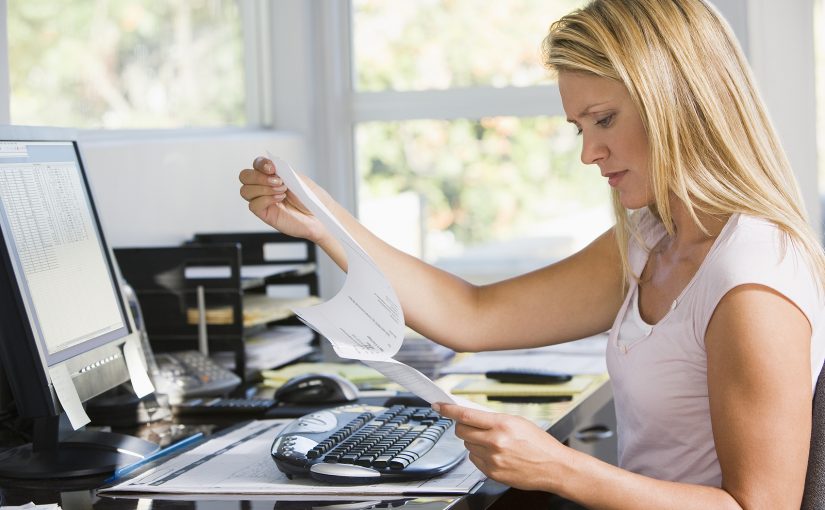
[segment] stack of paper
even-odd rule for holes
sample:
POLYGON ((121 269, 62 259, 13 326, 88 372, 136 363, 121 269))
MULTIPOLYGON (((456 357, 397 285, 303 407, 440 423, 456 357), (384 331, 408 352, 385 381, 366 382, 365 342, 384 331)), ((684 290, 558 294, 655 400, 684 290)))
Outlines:
POLYGON ((245 294, 243 297, 243 319, 244 327, 251 327, 265 324, 293 316, 292 308, 297 307, 310 306, 319 302, 319 298, 314 296, 310 296, 299 298, 275 298, 265 295, 245 294))
MULTIPOLYGON (((244 338, 244 345, 246 353, 246 363, 248 369, 258 371, 280 366, 300 358, 312 352, 313 348, 311 344, 314 337, 312 330, 304 326, 278 326, 268 328, 260 333, 244 338)), ((234 353, 228 352, 217 352, 212 354, 213 359, 226 368, 234 367, 234 353)))
POLYGON ((400 349, 395 355, 395 359, 413 367, 418 370, 431 379, 435 379, 439 377, 442 369, 455 355, 454 351, 421 336, 407 334, 400 349))
POLYGON ((385 384, 388 380, 381 373, 360 363, 328 363, 315 362, 311 363, 296 363, 274 370, 265 370, 261 373, 264 385, 277 388, 281 386, 288 380, 297 376, 312 373, 329 373, 341 376, 359 387, 367 387, 385 384))

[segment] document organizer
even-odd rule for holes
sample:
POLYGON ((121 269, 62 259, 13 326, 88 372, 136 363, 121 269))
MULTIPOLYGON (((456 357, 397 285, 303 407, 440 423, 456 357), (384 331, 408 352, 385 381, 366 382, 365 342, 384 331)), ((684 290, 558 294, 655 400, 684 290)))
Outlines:
MULTIPOLYGON (((315 269, 316 253, 313 243, 274 232, 270 233, 237 233, 201 234, 179 247, 122 248, 114 250, 124 278, 135 291, 142 309, 148 337, 154 349, 160 351, 197 350, 199 343, 199 327, 205 329, 210 353, 231 351, 234 355, 234 371, 244 379, 249 378, 244 339, 267 330, 272 325, 301 324, 291 311, 294 306, 307 306, 317 303, 318 282, 315 269), (202 296, 201 305, 198 300, 199 290, 202 296), (201 325, 201 309, 205 320, 201 325), (282 256, 276 260, 273 254, 282 256)), ((317 347, 319 339, 314 334, 313 344, 317 347)))
MULTIPOLYGON (((242 284, 248 304, 257 309, 244 310, 249 318, 254 319, 259 306, 263 308, 260 315, 266 315, 267 303, 271 303, 275 300, 292 300, 298 305, 308 305, 316 303, 319 290, 316 245, 310 241, 275 232, 259 232, 247 233, 223 232, 221 233, 196 233, 188 244, 193 245, 203 245, 236 243, 241 246, 241 268, 242 284)), ((292 314, 282 320, 281 324, 303 324, 292 314)), ((314 344, 319 345, 319 336, 314 333, 314 344)))
POLYGON ((245 357, 243 341, 243 292, 240 275, 241 249, 236 243, 223 245, 131 248, 115 248, 114 252, 124 278, 134 290, 141 307, 147 334, 155 351, 197 350, 199 346, 199 290, 202 292, 209 351, 233 351, 235 355, 235 372, 243 377, 245 370, 245 357))

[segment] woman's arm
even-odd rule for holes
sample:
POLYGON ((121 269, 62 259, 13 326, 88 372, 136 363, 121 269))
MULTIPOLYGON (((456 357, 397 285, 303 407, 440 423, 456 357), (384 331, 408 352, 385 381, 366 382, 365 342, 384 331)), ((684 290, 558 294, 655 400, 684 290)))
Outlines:
POLYGON ((514 487, 552 492, 594 509, 781 509, 800 508, 805 478, 811 426, 811 380, 809 354, 810 325, 802 312, 784 297, 762 286, 746 285, 735 288, 720 301, 706 333, 709 395, 715 443, 723 475, 722 489, 658 480, 628 472, 566 447, 524 418, 484 412, 453 405, 438 405, 439 412, 458 421, 457 434, 464 439, 473 462, 490 477, 514 487))
POLYGON ((710 406, 716 448, 723 474, 723 487, 745 508, 799 508, 803 492, 810 441, 812 404, 810 356, 811 326, 803 313, 789 300, 772 289, 757 285, 743 285, 733 289, 721 300, 710 322, 705 339, 708 361, 708 378, 710 406))
MULTIPOLYGON (((477 351, 539 346, 585 337, 608 329, 620 306, 622 297, 622 271, 612 231, 608 231, 583 250, 563 261, 532 273, 491 285, 476 286, 393 248, 370 232, 323 190, 309 179, 301 177, 372 258, 390 281, 401 302, 407 324, 425 336, 459 351, 477 351)), ((257 158, 252 168, 240 172, 241 194, 249 203, 250 210, 267 223, 284 233, 313 240, 343 269, 347 269, 345 252, 338 242, 286 187, 269 159, 257 158)))
POLYGON ((522 417, 481 411, 452 404, 435 404, 434 408, 441 414, 457 421, 456 434, 465 441, 471 461, 489 477, 510 486, 525 490, 535 490, 553 493, 592 509, 615 510, 692 510, 715 510, 740 509, 735 500, 722 489, 658 480, 629 472, 563 445, 539 427, 522 417))

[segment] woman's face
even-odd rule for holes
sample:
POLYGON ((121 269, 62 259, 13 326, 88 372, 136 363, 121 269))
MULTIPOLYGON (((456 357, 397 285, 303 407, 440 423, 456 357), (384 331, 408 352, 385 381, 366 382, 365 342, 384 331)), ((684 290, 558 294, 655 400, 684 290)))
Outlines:
POLYGON ((649 163, 648 140, 643 124, 626 88, 620 82, 589 74, 573 72, 560 72, 558 82, 563 105, 568 121, 576 126, 583 138, 581 159, 584 164, 597 164, 602 175, 608 179, 608 184, 616 190, 623 206, 629 209, 637 209, 652 204, 653 198, 649 176, 649 163))

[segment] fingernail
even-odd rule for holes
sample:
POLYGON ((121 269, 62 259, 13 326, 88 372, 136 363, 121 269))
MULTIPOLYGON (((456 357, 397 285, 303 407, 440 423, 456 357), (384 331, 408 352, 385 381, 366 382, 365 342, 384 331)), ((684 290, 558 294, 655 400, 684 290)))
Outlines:
POLYGON ((283 182, 282 181, 280 178, 276 177, 272 177, 268 179, 268 182, 273 185, 279 185, 283 182))
POLYGON ((269 163, 265 167, 268 173, 273 173, 275 172, 275 168, 273 164, 269 163))
POLYGON ((433 403, 431 406, 433 410, 437 411, 435 412, 440 412, 441 406, 441 405, 437 403, 433 403))

